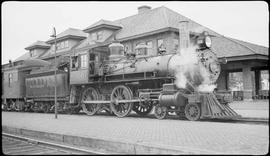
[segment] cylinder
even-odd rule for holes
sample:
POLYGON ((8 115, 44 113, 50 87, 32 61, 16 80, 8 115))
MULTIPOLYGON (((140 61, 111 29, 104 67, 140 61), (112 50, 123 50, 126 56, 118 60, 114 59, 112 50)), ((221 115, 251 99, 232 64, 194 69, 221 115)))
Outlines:
POLYGON ((161 94, 159 97, 159 102, 161 105, 170 106, 182 106, 186 105, 187 101, 187 98, 184 96, 183 95, 181 92, 177 92, 173 94, 161 94))

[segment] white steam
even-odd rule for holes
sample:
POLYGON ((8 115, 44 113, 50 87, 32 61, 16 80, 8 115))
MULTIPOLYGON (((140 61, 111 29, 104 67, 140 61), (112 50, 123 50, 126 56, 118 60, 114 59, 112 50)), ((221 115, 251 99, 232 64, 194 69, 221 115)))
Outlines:
POLYGON ((193 87, 194 90, 201 92, 212 92, 216 87, 216 85, 212 84, 211 84, 209 71, 200 63, 199 64, 199 59, 196 52, 196 47, 192 47, 181 50, 181 53, 178 54, 173 57, 170 62, 169 65, 174 71, 176 79, 175 84, 176 84, 178 88, 187 88, 187 84, 188 84, 193 87))

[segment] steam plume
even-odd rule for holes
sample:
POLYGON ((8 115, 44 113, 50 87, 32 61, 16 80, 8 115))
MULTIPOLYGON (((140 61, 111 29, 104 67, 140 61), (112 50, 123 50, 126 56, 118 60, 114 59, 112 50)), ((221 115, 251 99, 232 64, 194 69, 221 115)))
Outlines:
POLYGON ((174 71, 176 79, 175 83, 178 88, 187 88, 188 86, 192 86, 193 90, 203 92, 212 92, 216 86, 216 85, 211 84, 209 71, 200 63, 199 64, 199 59, 196 52, 196 47, 192 47, 181 50, 181 53, 179 53, 174 57, 171 60, 169 65, 174 71))

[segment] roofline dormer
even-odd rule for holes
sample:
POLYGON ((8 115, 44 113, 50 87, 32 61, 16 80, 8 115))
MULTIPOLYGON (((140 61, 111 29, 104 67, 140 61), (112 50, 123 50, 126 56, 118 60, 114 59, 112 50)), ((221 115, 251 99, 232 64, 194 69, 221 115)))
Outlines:
MULTIPOLYGON (((66 39, 77 39, 82 40, 86 38, 87 37, 79 36, 71 35, 67 35, 59 38, 56 37, 56 42, 62 41, 66 39)), ((45 42, 48 44, 53 44, 54 43, 54 39, 52 39, 54 38, 50 39, 47 41, 45 42)))
POLYGON ((102 25, 97 25, 97 26, 82 30, 86 33, 89 33, 96 30, 103 28, 105 28, 113 30, 118 30, 122 28, 123 27, 117 26, 116 26, 105 24, 100 24, 102 25))
POLYGON ((28 50, 37 49, 37 48, 44 49, 49 49, 50 47, 50 45, 47 45, 46 42, 42 41, 37 41, 24 49, 28 50))

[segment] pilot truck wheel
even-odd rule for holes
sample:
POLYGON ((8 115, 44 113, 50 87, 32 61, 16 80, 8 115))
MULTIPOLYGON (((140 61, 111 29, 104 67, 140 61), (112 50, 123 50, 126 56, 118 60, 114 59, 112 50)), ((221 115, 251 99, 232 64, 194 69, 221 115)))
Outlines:
POLYGON ((190 103, 186 105, 185 108, 185 117, 189 120, 194 121, 199 120, 201 115, 201 111, 200 106, 196 103, 190 103))
POLYGON ((157 119, 163 119, 167 117, 168 113, 168 108, 166 106, 162 106, 159 104, 155 106, 154 114, 157 119))

